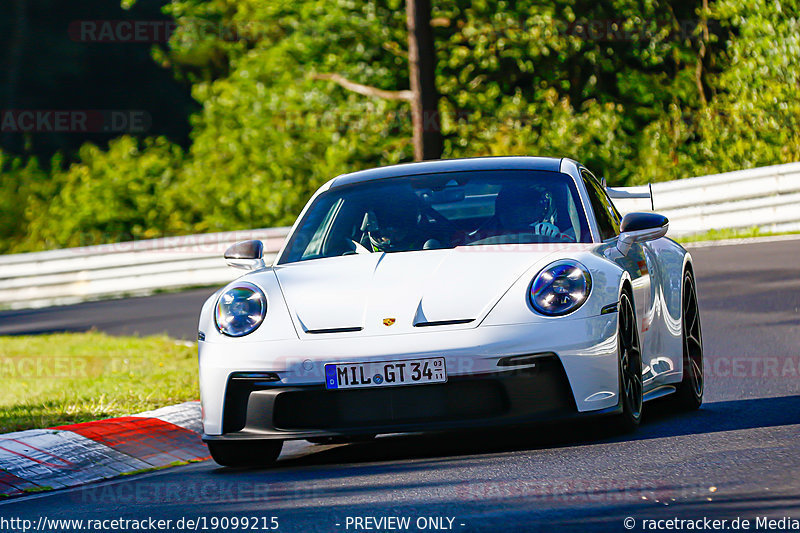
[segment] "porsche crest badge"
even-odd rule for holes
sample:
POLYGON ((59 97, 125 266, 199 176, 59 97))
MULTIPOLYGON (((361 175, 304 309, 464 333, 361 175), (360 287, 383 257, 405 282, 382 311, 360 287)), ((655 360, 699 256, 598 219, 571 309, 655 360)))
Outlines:
POLYGON ((383 324, 386 326, 392 326, 394 323, 395 325, 396 320, 395 318, 384 318, 383 320, 383 324))

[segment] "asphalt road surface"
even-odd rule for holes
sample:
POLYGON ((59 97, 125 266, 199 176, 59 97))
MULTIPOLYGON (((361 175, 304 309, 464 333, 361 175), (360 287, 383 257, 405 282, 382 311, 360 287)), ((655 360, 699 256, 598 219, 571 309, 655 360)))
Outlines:
POLYGON ((116 335, 149 335, 165 333, 177 338, 192 340, 197 339, 197 327, 200 309, 203 303, 216 289, 208 288, 175 293, 169 293, 146 297, 89 302, 73 305, 40 309, 9 311, 0 311, 0 335, 14 335, 88 331, 94 329, 116 335))
MULTIPOLYGON (((727 528, 755 531, 762 518, 800 517, 800 267, 800 240, 692 249, 698 281, 706 354, 706 402, 699 412, 673 415, 665 404, 647 403, 643 425, 632 435, 614 434, 604 422, 553 425, 522 431, 383 437, 372 442, 341 445, 312 445, 302 442, 288 444, 276 468, 261 470, 223 469, 209 461, 71 490, 31 496, 0 504, 0 517, 84 519, 170 519, 204 519, 197 529, 234 530, 232 518, 256 517, 260 532, 275 517, 281 531, 397 531, 396 523, 360 521, 356 519, 397 517, 410 519, 408 531, 447 529, 454 531, 639 531, 670 527, 645 520, 680 518, 700 522, 672 524, 672 530, 713 530, 713 519, 727 520, 727 528)), ((189 339, 194 338, 196 313, 210 290, 34 311, 0 313, 0 334, 95 328, 113 333, 167 333, 189 339)), ((777 522, 771 530, 790 530, 792 522, 777 522)))

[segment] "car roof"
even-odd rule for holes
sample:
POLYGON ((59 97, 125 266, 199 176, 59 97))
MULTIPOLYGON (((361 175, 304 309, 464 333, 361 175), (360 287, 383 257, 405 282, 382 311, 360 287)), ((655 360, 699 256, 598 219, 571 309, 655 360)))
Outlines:
POLYGON ((332 181, 331 188, 368 181, 387 178, 447 172, 491 170, 535 170, 556 172, 560 171, 562 159, 550 157, 505 156, 503 157, 485 157, 428 161, 395 165, 359 171, 339 176, 332 181))

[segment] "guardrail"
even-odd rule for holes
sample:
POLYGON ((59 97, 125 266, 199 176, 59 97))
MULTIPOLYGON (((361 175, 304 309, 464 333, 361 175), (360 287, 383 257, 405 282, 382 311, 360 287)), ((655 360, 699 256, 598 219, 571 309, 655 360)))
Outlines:
MULTIPOLYGON (((196 286, 222 285, 243 273, 227 266, 221 255, 229 245, 241 240, 260 239, 265 243, 265 260, 269 263, 280 248, 289 228, 269 228, 253 230, 185 236, 22 254, 0 256, 0 308, 24 308, 66 304, 102 298, 150 294, 154 292, 196 286)), ((724 228, 748 228, 756 226, 769 231, 800 231, 800 162, 727 173, 652 184, 654 209, 670 219, 670 236, 677 236, 724 228)), ((623 199, 614 201, 622 213, 651 210, 650 199, 623 199)))
MULTIPOLYGON (((800 231, 800 163, 786 164, 652 184, 653 209, 670 219, 669 236, 678 236, 704 232, 714 229, 746 229, 756 226, 766 232, 800 231)), ((627 199, 613 201, 622 213, 651 210, 650 199, 627 199)), ((647 192, 647 186, 641 186, 641 192, 647 192)))
POLYGON ((173 237, 31 253, 0 256, 0 306, 13 309, 61 305, 103 298, 144 295, 164 290, 224 284, 243 274, 243 271, 227 267, 222 255, 228 246, 241 240, 261 239, 265 246, 265 261, 270 262, 282 245, 289 228, 269 228, 263 229, 173 237))

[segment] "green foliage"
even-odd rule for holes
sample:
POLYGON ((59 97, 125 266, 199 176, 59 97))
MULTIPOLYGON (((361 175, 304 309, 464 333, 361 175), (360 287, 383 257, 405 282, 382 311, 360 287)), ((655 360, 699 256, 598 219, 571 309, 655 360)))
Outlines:
POLYGON ((525 101, 520 94, 499 101, 495 115, 486 116, 478 112, 472 114, 468 120, 457 121, 452 125, 453 131, 450 153, 454 157, 465 157, 479 155, 524 155, 555 154, 580 160, 592 168, 603 168, 602 162, 614 162, 630 154, 627 134, 621 126, 622 117, 618 106, 611 103, 603 104, 593 100, 585 102, 577 111, 566 97, 559 98, 555 90, 551 89, 541 95, 541 100, 525 101))
POLYGON ((337 89, 302 80, 282 86, 279 93, 272 93, 257 71, 248 71, 255 79, 216 82, 208 91, 203 116, 196 122, 200 127, 191 150, 191 160, 182 172, 182 185, 191 188, 203 201, 197 214, 203 220, 196 229, 204 231, 291 224, 302 206, 317 187, 334 176, 355 169, 399 161, 407 157, 409 130, 405 123, 385 120, 397 111, 397 104, 362 99, 350 94, 344 99, 331 95, 337 89))
POLYGON ((28 215, 27 235, 16 247, 16 251, 32 250, 42 247, 68 247, 155 237, 167 234, 187 232, 192 229, 191 221, 186 219, 185 208, 190 200, 177 182, 178 173, 183 161, 182 151, 161 137, 140 142, 126 135, 111 142, 106 152, 90 144, 83 145, 79 153, 80 163, 73 164, 64 172, 55 165, 48 187, 39 189, 36 194, 29 196, 26 211, 28 215))
POLYGON ((203 231, 292 223, 304 203, 317 187, 334 176, 355 169, 407 160, 410 153, 410 130, 401 104, 366 98, 349 93, 331 83, 311 79, 314 72, 342 72, 348 76, 391 89, 396 83, 397 73, 377 60, 382 39, 392 37, 383 30, 397 14, 388 10, 363 10, 350 3, 323 1, 288 4, 247 1, 237 2, 238 12, 230 24, 244 29, 245 21, 257 21, 251 42, 230 48, 231 72, 228 77, 195 85, 194 97, 203 104, 203 112, 196 117, 191 157, 182 174, 183 182, 204 200, 197 229, 203 231))
POLYGON ((744 3, 733 0, 723 0, 712 4, 712 16, 724 28, 725 50, 720 59, 726 65, 719 75, 709 80, 714 97, 707 106, 694 110, 676 105, 671 106, 668 113, 654 121, 643 132, 639 146, 639 168, 644 170, 634 183, 669 180, 800 160, 800 134, 798 127, 800 104, 795 95, 800 81, 800 6, 796 1, 776 2, 761 0, 744 3))
POLYGON ((0 152, 0 208, 0 253, 7 253, 11 251, 13 243, 26 233, 27 225, 27 218, 26 210, 31 197, 48 183, 48 173, 40 168, 35 158, 30 158, 26 161, 19 157, 13 157, 0 152))
MULTIPOLYGON (((409 89, 404 0, 173 0, 165 9, 179 24, 167 50, 155 49, 153 58, 193 85, 193 96, 202 108, 192 117, 192 144, 185 152, 162 138, 139 141, 123 136, 104 150, 87 144, 69 169, 53 163, 49 176, 32 160, 2 159, 0 250, 27 250, 165 235, 290 224, 316 187, 342 172, 411 160, 409 105, 361 96, 314 75, 334 72, 358 83, 392 91, 409 89)), ((582 161, 612 184, 638 184, 800 160, 800 102, 794 96, 800 83, 800 7, 797 0, 711 1, 706 11, 702 2, 519 0, 433 0, 445 157, 512 154, 569 156, 582 161)))
POLYGON ((449 0, 442 11, 453 20, 440 51, 441 86, 445 101, 442 105, 464 119, 451 131, 449 155, 465 156, 486 153, 565 155, 578 159, 609 179, 610 183, 625 183, 637 172, 631 163, 642 128, 661 116, 671 101, 694 106, 698 98, 693 80, 696 45, 684 20, 696 19, 695 6, 677 2, 658 4, 619 1, 609 4, 593 2, 566 3, 556 2, 465 2, 449 0))

